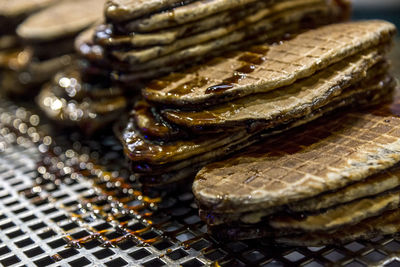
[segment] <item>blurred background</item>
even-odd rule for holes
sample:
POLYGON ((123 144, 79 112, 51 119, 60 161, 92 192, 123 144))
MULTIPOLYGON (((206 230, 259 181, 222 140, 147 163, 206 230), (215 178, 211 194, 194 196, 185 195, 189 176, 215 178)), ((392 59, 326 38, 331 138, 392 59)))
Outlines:
POLYGON ((383 19, 390 21, 396 24, 399 29, 400 27, 400 0, 352 0, 354 6, 353 17, 355 19, 372 19, 376 18, 383 19))

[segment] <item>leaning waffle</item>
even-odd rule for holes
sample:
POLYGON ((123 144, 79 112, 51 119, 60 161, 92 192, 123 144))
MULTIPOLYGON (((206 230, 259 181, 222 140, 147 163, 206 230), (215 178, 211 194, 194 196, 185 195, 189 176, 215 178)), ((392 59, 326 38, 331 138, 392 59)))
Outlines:
POLYGON ((289 210, 293 212, 306 212, 330 208, 331 207, 340 204, 353 201, 360 198, 377 195, 400 186, 400 172, 397 166, 392 170, 388 170, 373 176, 365 180, 348 186, 338 191, 330 192, 299 202, 289 204, 289 210))
MULTIPOLYGON (((344 88, 367 77, 371 77, 371 73, 386 71, 388 67, 376 66, 368 73, 369 69, 383 58, 383 53, 376 49, 365 51, 360 53, 343 61, 336 63, 308 78, 302 80, 292 85, 275 90, 267 93, 250 95, 230 102, 225 104, 214 106, 197 111, 164 110, 162 113, 168 121, 186 127, 203 130, 209 128, 223 130, 227 128, 248 127, 246 128, 257 127, 268 128, 289 118, 300 116, 309 111, 311 105, 313 110, 320 105, 324 105, 332 96, 339 95, 344 88)), ((193 83, 197 83, 196 79, 193 83)))
POLYGON ((238 29, 230 33, 228 27, 212 30, 209 34, 201 33, 192 39, 192 37, 188 37, 169 46, 163 47, 156 51, 149 49, 142 54, 142 60, 154 58, 141 64, 134 64, 135 60, 139 60, 140 53, 123 52, 117 51, 112 53, 116 63, 120 62, 130 66, 129 70, 134 71, 141 71, 155 68, 158 66, 166 66, 178 62, 182 62, 191 58, 203 57, 210 53, 220 50, 232 44, 239 43, 245 40, 262 34, 265 40, 272 39, 279 39, 287 33, 296 32, 303 28, 300 21, 311 18, 314 21, 316 17, 321 16, 331 17, 332 10, 325 5, 318 5, 301 8, 303 9, 290 11, 275 15, 270 18, 266 18, 242 29, 238 29), (206 42, 198 42, 201 40, 209 39, 210 37, 214 37, 206 42), (157 52, 160 52, 160 57, 155 59, 157 52), (221 35, 218 39, 217 35, 221 35))
POLYGON ((96 31, 95 40, 98 44, 106 46, 143 47, 153 45, 163 45, 170 44, 182 37, 191 35, 212 29, 221 25, 228 25, 234 22, 252 14, 261 8, 264 8, 271 3, 264 2, 258 2, 233 11, 231 10, 219 13, 205 18, 201 20, 154 32, 129 34, 125 33, 130 33, 134 30, 127 28, 127 25, 101 25, 96 31))
MULTIPOLYGON (((133 49, 126 51, 114 51, 110 53, 115 56, 117 60, 134 64, 143 63, 162 56, 178 51, 182 50, 188 46, 191 50, 195 50, 193 46, 213 40, 224 45, 223 37, 228 36, 232 36, 228 39, 231 42, 238 42, 241 38, 245 38, 263 32, 270 31, 276 27, 278 20, 281 25, 292 23, 298 23, 301 19, 314 12, 320 12, 322 15, 328 13, 328 8, 323 0, 298 0, 294 1, 285 1, 271 6, 257 9, 253 14, 239 20, 231 22, 229 25, 217 25, 213 28, 178 40, 168 45, 154 46, 144 49, 133 49)), ((215 45, 213 49, 219 48, 215 45)))
POLYGON ((397 210, 388 211, 378 216, 366 219, 357 224, 344 227, 337 230, 328 232, 322 231, 311 233, 293 233, 274 230, 264 225, 259 225, 255 227, 244 227, 236 226, 228 227, 224 226, 211 228, 215 237, 223 239, 242 239, 268 237, 268 240, 287 245, 300 246, 319 246, 331 244, 341 244, 358 239, 371 239, 382 235, 397 234, 400 230, 400 209, 395 209, 397 210))
POLYGON ((169 0, 115 0, 107 0, 105 8, 105 14, 107 18, 120 21, 138 18, 149 14, 158 11, 162 10, 171 6, 185 4, 191 1, 169 0))
POLYGON ((266 92, 290 84, 299 79, 310 76, 317 71, 356 53, 361 50, 367 49, 390 40, 395 32, 394 25, 381 21, 366 21, 331 25, 298 35, 297 37, 280 45, 269 47, 267 51, 263 50, 252 53, 240 53, 234 57, 218 62, 213 66, 205 65, 199 67, 197 71, 189 72, 176 81, 169 83, 158 82, 155 87, 148 87, 144 89, 143 94, 149 100, 161 103, 177 105, 189 105, 221 102, 258 92, 266 92), (237 70, 232 70, 232 65, 241 68, 243 59, 252 63, 253 67, 249 73, 243 75, 237 70), (182 93, 177 89, 189 83, 196 77, 207 82, 197 85, 193 85, 182 93))
MULTIPOLYGON (((130 159, 134 161, 162 164, 170 162, 182 160, 197 155, 214 150, 219 147, 227 146, 230 143, 240 140, 246 140, 249 135, 246 129, 239 130, 236 127, 233 133, 227 132, 210 136, 201 136, 186 140, 182 140, 160 144, 146 140, 137 128, 142 124, 137 118, 129 122, 122 135, 123 144, 130 159)), ((373 52, 364 57, 355 57, 353 60, 326 70, 328 77, 323 73, 323 79, 317 78, 310 81, 306 80, 307 89, 314 92, 311 99, 299 96, 297 106, 302 108, 301 112, 295 112, 293 107, 285 114, 280 114, 274 118, 274 123, 268 125, 253 127, 253 135, 261 130, 266 130, 286 123, 297 118, 309 114, 330 102, 334 96, 340 95, 341 91, 358 82, 362 76, 367 74, 371 77, 371 73, 366 71, 378 61, 382 59, 379 54, 373 52), (323 97, 324 99, 314 99, 314 97, 323 97), (339 71, 343 69, 343 73, 339 71)), ((283 94, 279 97, 272 95, 271 99, 277 103, 271 106, 278 106, 280 102, 283 107, 286 103, 282 98, 293 102, 293 95, 297 95, 304 90, 303 85, 298 88, 295 85, 281 90, 283 94), (290 94, 293 86, 295 89, 295 94, 290 94)), ((173 135, 173 130, 163 129, 168 132, 163 135, 173 135)), ((147 119, 143 114, 144 120, 150 121, 152 118, 147 119)), ((378 66, 384 70, 388 69, 381 66, 378 66)), ((141 127, 146 128, 147 124, 141 127)), ((308 95, 311 92, 306 91, 308 95)))
POLYGON ((175 172, 180 169, 187 168, 191 166, 198 168, 209 162, 232 153, 250 145, 256 142, 261 138, 265 138, 311 121, 323 115, 341 107, 351 105, 356 103, 363 104, 370 102, 374 102, 382 96, 383 92, 387 92, 386 88, 391 88, 392 79, 379 77, 372 83, 380 83, 377 85, 366 85, 362 87, 355 86, 337 97, 331 100, 329 104, 299 119, 295 119, 276 128, 256 133, 251 136, 245 135, 241 137, 237 138, 241 131, 225 134, 219 134, 217 140, 213 140, 215 149, 204 145, 204 141, 201 143, 197 143, 197 147, 193 146, 175 146, 179 144, 192 144, 187 141, 177 141, 173 142, 168 145, 152 144, 147 140, 139 137, 138 131, 131 131, 135 124, 132 116, 129 124, 124 130, 121 140, 125 147, 125 152, 132 161, 132 171, 141 173, 141 180, 144 184, 148 184, 148 176, 151 180, 151 184, 156 185, 158 181, 161 184, 170 183, 178 178, 166 174, 169 172, 175 172), (158 159, 167 159, 171 163, 161 162, 154 162, 158 159), (181 161, 176 161, 178 156, 186 158, 181 161), (188 157, 190 152, 193 157, 188 157), (175 163, 170 161, 175 159, 175 163), (152 155, 148 152, 153 151, 152 155), (221 135, 227 137, 221 138, 221 135))
POLYGON ((365 220, 358 224, 346 227, 332 233, 320 232, 280 237, 275 238, 276 242, 296 246, 318 246, 330 244, 342 244, 357 239, 365 239, 365 240, 377 237, 377 236, 395 234, 400 231, 400 209, 389 211, 379 216, 365 220))
POLYGON ((315 123, 297 131, 290 132, 273 140, 269 140, 248 149, 243 153, 225 161, 209 165, 199 172, 193 186, 194 192, 199 202, 205 207, 211 207, 215 211, 227 212, 233 209, 235 212, 266 209, 291 203, 316 196, 324 192, 342 188, 350 184, 364 179, 369 176, 392 167, 400 161, 400 154, 399 131, 400 119, 388 112, 388 106, 377 110, 344 114, 334 120, 315 123))
POLYGON ((312 214, 304 215, 299 218, 294 215, 278 215, 268 220, 270 226, 275 229, 288 229, 306 232, 327 231, 338 229, 343 226, 355 224, 365 219, 377 216, 388 210, 394 210, 400 208, 400 194, 399 190, 394 192, 389 192, 380 196, 375 196, 343 204, 329 209, 317 214, 312 214))
POLYGON ((249 3, 255 2, 255 0, 238 0, 234 1, 218 0, 201 0, 188 3, 165 12, 156 13, 148 17, 135 20, 128 22, 128 27, 136 32, 148 32, 184 24, 189 22, 198 20, 220 12, 237 8, 249 3))

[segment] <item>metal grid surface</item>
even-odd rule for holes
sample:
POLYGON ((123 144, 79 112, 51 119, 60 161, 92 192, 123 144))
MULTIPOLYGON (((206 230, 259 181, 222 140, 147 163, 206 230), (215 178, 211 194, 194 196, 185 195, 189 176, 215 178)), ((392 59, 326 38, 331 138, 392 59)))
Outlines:
POLYGON ((39 124, 39 117, 23 108, 19 108, 2 99, 0 106, 0 241, 0 263, 4 266, 83 266, 87 265, 106 266, 197 266, 212 265, 231 266, 252 265, 273 266, 290 265, 317 266, 335 264, 350 266, 381 265, 394 266, 400 265, 400 238, 383 237, 368 241, 352 242, 341 247, 337 246, 311 247, 307 248, 273 247, 263 240, 255 240, 243 242, 219 243, 206 233, 206 228, 197 215, 197 207, 190 192, 180 193, 176 196, 162 198, 146 196, 124 181, 130 179, 124 165, 121 148, 112 136, 101 137, 102 142, 92 141, 77 141, 83 139, 76 133, 69 136, 49 137, 46 133, 48 126, 39 124))
POLYGON ((124 162, 121 147, 111 134, 99 137, 100 141, 92 140, 86 141, 77 133, 70 134, 56 133, 33 112, 0 98, 0 266, 134 266, 246 266, 291 266, 295 265, 310 266, 335 265, 352 266, 400 266, 400 237, 382 237, 367 241, 355 241, 342 246, 331 246, 300 248, 270 246, 266 240, 257 240, 222 243, 207 234, 205 225, 197 216, 197 207, 190 192, 183 192, 173 196, 161 197, 143 194, 129 175, 124 162))

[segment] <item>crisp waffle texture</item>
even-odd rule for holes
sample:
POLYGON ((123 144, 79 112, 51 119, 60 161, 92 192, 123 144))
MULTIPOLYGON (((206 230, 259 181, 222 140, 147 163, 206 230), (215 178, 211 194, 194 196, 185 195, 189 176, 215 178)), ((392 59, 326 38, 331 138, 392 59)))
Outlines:
POLYGON ((190 2, 186 5, 179 6, 166 12, 161 12, 150 15, 149 17, 135 20, 129 22, 129 28, 137 32, 144 32, 153 31, 187 23, 193 21, 195 21, 220 12, 233 9, 256 1, 254 0, 237 0, 233 1, 219 0, 202 0, 198 1, 190 2))
MULTIPOLYGON (((153 45, 163 45, 170 44, 177 40, 181 37, 193 35, 193 34, 206 31, 215 27, 222 25, 228 25, 238 20, 250 15, 269 4, 270 3, 264 2, 258 2, 243 9, 239 9, 234 11, 230 10, 213 15, 200 20, 170 28, 154 32, 142 33, 136 33, 133 35, 124 35, 122 34, 114 36, 113 34, 107 34, 107 32, 113 30, 107 25, 102 25, 98 30, 104 35, 96 36, 97 42, 106 46, 117 46, 124 45, 136 48, 153 45)), ((133 32, 127 25, 120 25, 116 27, 122 32, 133 32)))
MULTIPOLYGON (((212 40, 216 43, 213 47, 214 50, 218 47, 218 43, 224 44, 226 42, 238 41, 238 38, 243 38, 254 34, 258 32, 265 32, 273 29, 277 20, 281 24, 296 23, 307 14, 318 11, 322 13, 327 12, 328 7, 323 0, 296 0, 294 1, 286 1, 270 6, 263 2, 264 6, 261 6, 246 17, 237 19, 236 21, 231 21, 229 25, 221 24, 217 24, 212 28, 208 30, 182 38, 169 45, 154 46, 144 49, 134 49, 127 51, 115 51, 111 53, 120 61, 126 61, 131 64, 142 63, 183 49, 191 46, 191 50, 195 50, 194 46, 212 40), (224 37, 229 36, 230 38, 224 37)), ((139 38, 134 35, 132 38, 139 38)))
POLYGON ((105 7, 105 13, 106 17, 119 21, 124 20, 137 18, 162 9, 167 8, 172 5, 181 3, 184 1, 174 0, 107 0, 105 7))
POLYGON ((318 246, 330 244, 337 244, 349 242, 356 239, 369 239, 381 235, 397 234, 400 230, 400 209, 386 212, 378 216, 365 220, 360 223, 346 227, 332 233, 326 232, 305 233, 298 235, 281 237, 277 237, 275 240, 280 243, 297 246, 318 246))
POLYGON ((373 176, 365 180, 348 186, 335 192, 329 192, 313 198, 298 202, 289 204, 289 209, 293 212, 302 212, 313 211, 330 208, 335 205, 350 202, 357 199, 377 195, 400 186, 400 171, 396 169, 394 170, 388 170, 373 176))
POLYGON ((266 51, 258 53, 242 53, 212 65, 205 65, 200 67, 195 71, 184 74, 177 81, 169 82, 160 82, 158 89, 145 88, 143 94, 147 99, 156 102, 178 105, 205 103, 211 99, 219 102, 259 92, 266 92, 292 83, 299 79, 310 76, 316 72, 361 50, 369 48, 391 39, 396 30, 393 24, 382 21, 363 21, 330 25, 298 35, 297 37, 280 45, 272 46, 266 51), (246 59, 254 65, 254 70, 240 78, 234 83, 228 81, 238 71, 231 66, 241 66, 246 59), (190 84, 192 88, 183 94, 173 93, 176 89, 185 85, 190 84), (195 78, 206 82, 196 85, 191 81, 195 78), (221 92, 221 84, 224 90, 221 92))
POLYGON ((300 131, 287 134, 254 146, 248 149, 242 154, 225 161, 209 165, 199 172, 193 186, 194 193, 201 204, 219 210, 233 209, 237 211, 264 209, 293 202, 312 197, 324 192, 341 188, 351 183, 362 180, 371 175, 395 165, 400 159, 400 150, 399 131, 400 119, 383 109, 371 113, 367 112, 349 113, 329 122, 319 123, 304 128, 300 131))
POLYGON ((285 229, 300 230, 305 232, 328 231, 348 225, 355 224, 367 218, 378 216, 384 212, 384 211, 398 209, 400 205, 400 192, 387 193, 381 196, 366 198, 331 208, 318 214, 305 216, 302 218, 294 218, 290 215, 284 216, 277 216, 270 219, 269 224, 276 229, 285 229))
MULTIPOLYGON (((290 120, 297 116, 301 116, 308 112, 325 104, 333 97, 340 94, 343 89, 367 77, 371 77, 371 73, 366 73, 371 67, 383 58, 381 51, 374 49, 361 53, 328 67, 312 76, 286 87, 267 93, 250 95, 228 103, 207 108, 197 111, 190 111, 168 110, 164 111, 163 115, 170 121, 181 126, 193 128, 206 127, 216 127, 220 128, 246 126, 256 122, 259 128, 262 123, 264 127, 270 127, 279 122, 285 121, 287 116, 290 120)), ((378 71, 382 68, 378 66, 379 70, 373 69, 373 73, 378 71)))

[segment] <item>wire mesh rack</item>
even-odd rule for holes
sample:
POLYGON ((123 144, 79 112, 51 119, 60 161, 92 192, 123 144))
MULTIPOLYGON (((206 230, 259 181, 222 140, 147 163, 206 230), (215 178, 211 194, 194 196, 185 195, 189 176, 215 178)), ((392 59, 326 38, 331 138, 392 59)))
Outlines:
POLYGON ((122 149, 117 140, 110 133, 93 140, 86 140, 78 133, 67 133, 57 132, 37 115, 35 109, 23 107, 0 97, 0 265, 7 266, 163 266, 291 266, 295 265, 308 266, 338 265, 347 266, 400 266, 400 237, 381 237, 366 241, 356 241, 340 246, 304 247, 283 247, 273 246, 265 239, 223 243, 207 234, 206 226, 197 215, 197 206, 190 191, 164 197, 143 193, 129 174, 123 156, 122 149))

